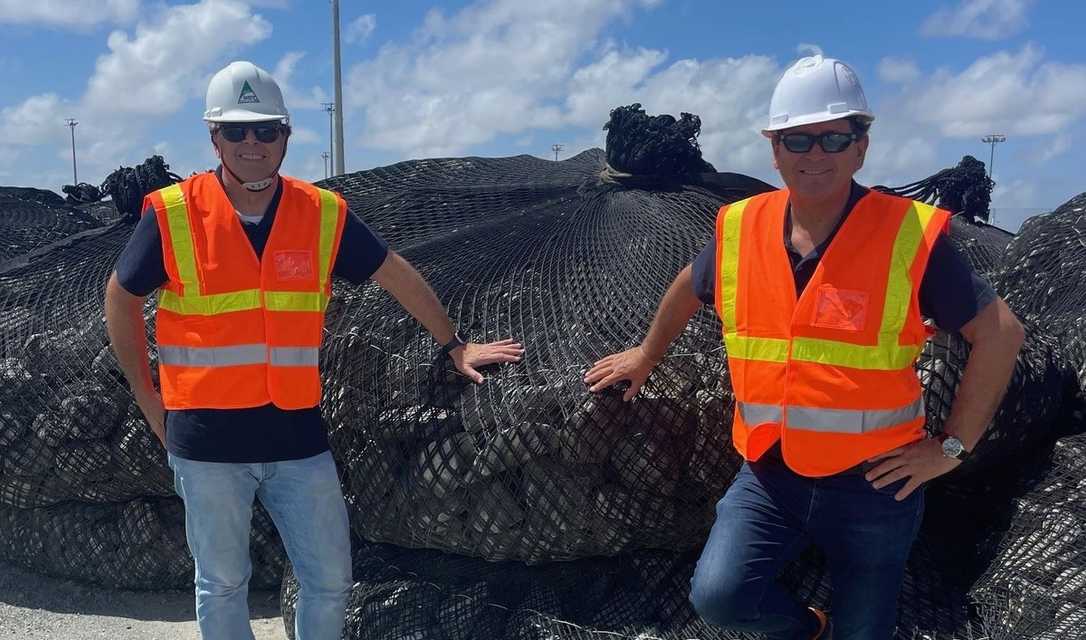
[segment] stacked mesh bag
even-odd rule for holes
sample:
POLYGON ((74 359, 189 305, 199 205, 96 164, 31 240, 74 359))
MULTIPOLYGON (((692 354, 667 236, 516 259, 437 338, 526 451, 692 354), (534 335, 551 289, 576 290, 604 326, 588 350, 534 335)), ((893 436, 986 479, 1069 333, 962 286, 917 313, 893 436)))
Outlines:
MULTIPOLYGON (((23 239, 0 266, 0 557, 43 573, 124 588, 183 588, 192 582, 192 560, 185 545, 183 508, 174 491, 165 455, 136 406, 108 344, 103 315, 104 286, 119 253, 130 236, 143 194, 177 178, 166 174, 160 157, 133 169, 121 169, 108 180, 118 211, 112 223, 95 216, 104 206, 96 201, 67 204, 49 191, 15 202, 0 200, 0 220, 7 238, 23 239)), ((280 583, 284 554, 267 513, 257 509, 253 530, 254 586, 273 587, 280 583)), ((144 311, 149 321, 153 319, 153 297, 144 311)))
MULTIPOLYGON (((717 207, 768 188, 748 177, 711 173, 698 154, 652 158, 677 148, 665 140, 672 135, 696 150, 694 116, 649 124, 636 104, 613 115, 606 157, 596 150, 559 163, 532 158, 419 160, 336 178, 324 184, 343 193, 351 207, 424 273, 460 327, 472 327, 474 341, 514 337, 526 343, 523 363, 493 367, 482 387, 468 384, 444 362, 430 336, 375 285, 337 288, 322 359, 332 446, 341 470, 355 536, 355 586, 348 609, 348 638, 736 638, 699 622, 686 601, 694 562, 713 518, 713 508, 740 464, 727 440, 732 402, 716 318, 709 308, 699 311, 634 403, 621 403, 619 391, 590 395, 581 380, 590 362, 640 341, 667 286, 711 236, 717 207), (664 133, 647 142, 637 131, 664 133)), ((987 484, 1013 450, 1051 438, 1060 402, 1048 389, 1067 377, 1052 342, 1034 337, 1020 360, 1008 399, 973 462, 929 491, 948 505, 926 521, 903 587, 900 637, 979 638, 965 589, 979 571, 977 552, 953 541, 962 527, 961 503, 993 511, 1004 497, 987 484)), ((920 364, 933 431, 940 431, 969 351, 960 336, 941 336, 929 346, 920 364)), ((953 221, 951 238, 984 273, 993 271, 1011 235, 964 218, 953 221)), ((821 555, 810 549, 781 579, 802 600, 827 604, 831 585, 821 555)), ((962 197, 960 171, 925 185, 928 199, 962 197)), ((284 619, 290 635, 298 583, 289 572, 283 586, 284 619)))
POLYGON ((986 631, 993 640, 1020 638, 1086 638, 1086 434, 1082 392, 1086 387, 1086 196, 1081 194, 1049 213, 1029 219, 1008 247, 1004 267, 995 277, 995 284, 1015 311, 1060 343, 1065 364, 1071 371, 1073 380, 1060 420, 1066 435, 1046 451, 1046 459, 1017 478, 1009 522, 995 530, 986 542, 992 558, 971 592, 978 604, 986 631))

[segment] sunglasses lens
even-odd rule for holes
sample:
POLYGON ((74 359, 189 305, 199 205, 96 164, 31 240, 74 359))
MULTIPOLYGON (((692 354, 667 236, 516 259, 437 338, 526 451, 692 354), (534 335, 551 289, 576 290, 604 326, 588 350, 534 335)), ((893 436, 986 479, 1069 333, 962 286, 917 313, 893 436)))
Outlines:
POLYGON ((848 134, 836 133, 829 133, 821 136, 820 143, 822 149, 828 153, 838 153, 843 151, 852 143, 852 136, 848 134))
POLYGON ((234 143, 238 143, 244 140, 246 133, 246 128, 242 126, 222 126, 220 130, 222 137, 229 142, 234 143))
POLYGON ((263 143, 271 143, 276 141, 279 136, 280 131, 279 127, 270 125, 259 126, 253 128, 254 134, 257 140, 263 143))
POLYGON ((248 130, 252 130, 256 139, 260 142, 265 143, 271 143, 276 141, 280 134, 280 127, 276 125, 226 125, 221 127, 221 132, 224 139, 232 143, 240 143, 245 139, 248 130))
POLYGON ((806 153, 810 151, 813 146, 815 141, 815 137, 808 134, 804 134, 794 133, 781 136, 781 141, 787 150, 793 153, 806 153))

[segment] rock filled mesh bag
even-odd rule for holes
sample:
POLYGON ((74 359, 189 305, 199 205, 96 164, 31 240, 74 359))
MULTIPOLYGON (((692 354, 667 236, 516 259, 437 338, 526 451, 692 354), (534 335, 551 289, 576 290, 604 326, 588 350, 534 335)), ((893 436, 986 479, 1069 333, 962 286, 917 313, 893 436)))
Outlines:
MULTIPOLYGON (((184 520, 164 451, 142 417, 115 360, 105 330, 103 305, 104 285, 123 246, 131 235, 137 204, 113 222, 86 229, 63 227, 72 233, 46 246, 22 247, 22 253, 0 265, 0 556, 40 572, 118 587, 139 588, 181 587, 191 583, 192 562, 184 543, 184 520), (126 575, 123 567, 135 563, 140 571, 126 575)), ((271 520, 258 505, 251 535, 254 563, 254 585, 277 586, 285 555, 271 520)), ((55 195, 33 206, 23 197, 24 216, 50 219, 63 204, 55 195)), ((154 301, 150 298, 145 311, 152 337, 154 301)), ((127 193, 150 188, 145 184, 127 185, 127 193)), ((83 203, 77 206, 92 209, 101 203, 83 203)))
POLYGON ((28 188, 0 187, 0 265, 11 259, 83 231, 100 227, 102 223, 97 217, 80 208, 70 206, 58 195, 50 191, 28 188))

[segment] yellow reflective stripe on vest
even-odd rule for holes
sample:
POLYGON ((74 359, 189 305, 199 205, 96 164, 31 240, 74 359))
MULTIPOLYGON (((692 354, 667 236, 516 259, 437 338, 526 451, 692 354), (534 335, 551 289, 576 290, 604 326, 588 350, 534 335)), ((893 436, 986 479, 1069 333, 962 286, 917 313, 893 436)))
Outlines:
POLYGON ((259 309, 261 305, 260 300, 260 289, 252 289, 227 293, 203 295, 191 295, 179 296, 170 290, 159 290, 159 307, 182 315, 213 315, 232 312, 259 309))
MULTIPOLYGON (((920 398, 909 404, 895 409, 883 410, 865 410, 829 409, 787 405, 787 424, 785 428, 829 433, 862 434, 893 427, 904 424, 924 416, 924 400, 920 398)), ((744 422, 751 427, 767 423, 779 423, 783 420, 784 412, 779 405, 737 402, 737 408, 744 422)))
POLYGON ((186 294, 196 294, 200 293, 198 278, 197 262, 186 202, 180 184, 174 184, 164 188, 160 191, 166 210, 166 220, 170 233, 170 240, 180 281, 186 294))
MULTIPOLYGON (((876 346, 869 346, 805 337, 795 337, 792 341, 791 356, 792 360, 870 370, 900 370, 911 365, 922 349, 922 345, 898 345, 899 337, 906 323, 912 295, 911 267, 928 226, 934 217, 936 207, 915 201, 903 218, 892 251, 884 308, 876 346)), ((725 218, 725 236, 720 279, 725 329, 725 347, 729 357, 760 361, 785 362, 788 357, 788 341, 783 339, 749 337, 735 334, 735 311, 738 294, 738 254, 742 208, 734 216, 736 220, 730 224, 733 215, 730 209, 725 218)))
POLYGON ((192 347, 165 345, 160 345, 158 349, 160 363, 166 365, 209 368, 258 364, 264 364, 267 360, 267 346, 262 343, 219 347, 192 347))
POLYGON ((338 224, 339 212, 339 204, 336 195, 330 191, 318 188, 321 212, 319 240, 319 291, 323 293, 327 290, 328 281, 332 268, 332 252, 338 224))
POLYGON ((299 292, 265 291, 265 307, 270 311, 322 312, 326 309, 328 302, 328 296, 322 292, 299 292))
POLYGON ((770 338, 755 338, 747 336, 742 336, 735 333, 726 333, 724 339, 725 349, 728 356, 743 359, 783 363, 787 361, 789 350, 789 340, 770 338))
POLYGON ((738 290, 739 253, 742 217, 750 198, 729 205, 725 213, 723 225, 723 239, 720 275, 721 298, 723 315, 722 320, 725 332, 735 334, 737 325, 736 316, 736 306, 738 290))

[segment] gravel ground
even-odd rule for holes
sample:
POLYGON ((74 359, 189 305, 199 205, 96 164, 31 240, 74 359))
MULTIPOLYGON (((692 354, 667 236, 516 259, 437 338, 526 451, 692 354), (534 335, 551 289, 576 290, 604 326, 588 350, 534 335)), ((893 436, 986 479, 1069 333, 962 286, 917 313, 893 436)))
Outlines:
MULTIPOLYGON (((189 591, 144 592, 107 590, 70 581, 37 575, 0 561, 0 639, 23 638, 58 640, 199 640, 200 636, 195 621, 193 594, 189 591)), ((253 631, 257 640, 286 640, 279 609, 279 592, 260 591, 250 593, 250 607, 253 631)))

